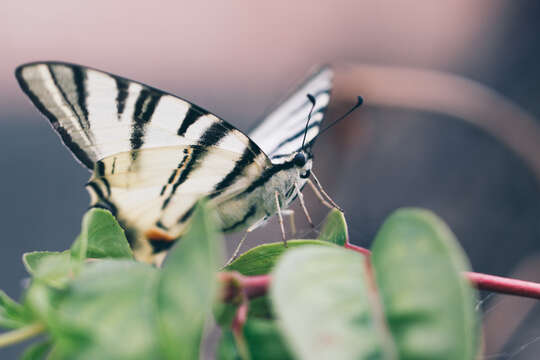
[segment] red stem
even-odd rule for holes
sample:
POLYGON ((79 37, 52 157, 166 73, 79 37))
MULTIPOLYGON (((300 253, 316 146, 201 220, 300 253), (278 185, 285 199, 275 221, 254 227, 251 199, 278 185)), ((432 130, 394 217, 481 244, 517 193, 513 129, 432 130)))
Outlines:
MULTIPOLYGON (((540 283, 520 280, 473 272, 465 272, 464 274, 474 286, 480 290, 484 290, 511 295, 540 299, 540 283)), ((346 242, 345 247, 347 248, 370 257, 371 252, 367 249, 346 242)))
POLYGON ((271 278, 270 275, 260 275, 258 276, 243 277, 241 280, 242 285, 244 289, 245 293, 248 298, 252 298, 256 297, 261 296, 267 293, 271 278))
POLYGON ((246 300, 244 300, 237 309, 232 325, 232 329, 236 336, 241 336, 242 334, 243 327, 246 321, 249 308, 249 302, 246 300))
POLYGON ((248 314, 249 306, 249 301, 244 293, 241 304, 237 308, 231 327, 235 341, 237 349, 239 353, 241 359, 250 359, 249 352, 245 338, 243 332, 243 328, 246 322, 248 314))
MULTIPOLYGON (((540 283, 533 282, 485 274, 473 272, 464 272, 465 276, 477 289, 512 295, 531 298, 540 299, 540 283)), ((238 290, 249 299, 265 295, 268 291, 271 280, 271 275, 243 276, 237 273, 221 273, 220 277, 223 283, 231 285, 225 290, 224 299, 226 301, 234 298, 234 294, 238 294, 238 290), (237 286, 232 286, 232 281, 236 282, 237 286)), ((367 249, 348 243, 344 247, 360 253, 369 258, 371 252, 367 249)), ((247 307, 240 306, 237 316, 241 325, 245 319, 244 312, 247 312, 247 307)))
POLYGON ((540 284, 533 282, 485 274, 472 272, 466 272, 465 275, 471 282, 476 287, 481 290, 486 290, 506 294, 532 298, 540 299, 540 284))
POLYGON ((371 254, 370 250, 367 249, 350 243, 348 242, 346 242, 344 246, 344 247, 352 250, 363 254, 367 256, 370 256, 371 254))

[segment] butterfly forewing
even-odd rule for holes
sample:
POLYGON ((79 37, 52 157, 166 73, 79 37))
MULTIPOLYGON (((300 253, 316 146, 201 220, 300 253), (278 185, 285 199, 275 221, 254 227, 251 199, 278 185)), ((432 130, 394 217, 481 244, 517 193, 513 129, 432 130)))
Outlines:
POLYGON ((35 104, 49 119, 66 144, 86 167, 92 168, 95 162, 108 156, 123 152, 154 147, 197 145, 204 136, 227 150, 242 153, 246 147, 257 147, 250 139, 227 123, 203 109, 184 100, 143 84, 93 69, 75 65, 60 63, 35 63, 18 67, 16 74, 22 88, 35 104))
POLYGON ((329 102, 332 83, 333 71, 328 67, 323 67, 312 75, 292 93, 289 97, 262 119, 261 123, 248 135, 273 160, 289 155, 301 149, 308 115, 312 105, 306 95, 310 94, 314 96, 316 101, 305 142, 309 144, 317 135, 329 102))

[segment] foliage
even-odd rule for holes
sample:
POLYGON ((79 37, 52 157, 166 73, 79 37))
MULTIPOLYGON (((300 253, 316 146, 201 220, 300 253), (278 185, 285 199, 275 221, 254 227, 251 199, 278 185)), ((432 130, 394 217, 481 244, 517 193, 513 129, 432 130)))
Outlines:
POLYGON ((215 357, 224 359, 474 359, 479 351, 478 324, 474 308, 475 292, 461 274, 468 269, 468 263, 452 233, 442 221, 430 212, 418 209, 400 209, 389 217, 374 240, 372 257, 347 249, 348 237, 344 215, 335 209, 330 213, 318 239, 289 240, 286 247, 281 243, 265 244, 249 250, 223 269, 223 239, 214 224, 212 212, 203 201, 197 206, 188 233, 173 247, 161 269, 137 262, 133 258, 123 231, 109 212, 94 208, 84 215, 81 232, 70 249, 63 252, 36 252, 24 254, 23 260, 32 280, 19 304, 0 291, 0 326, 11 330, 0 334, 0 345, 6 345, 45 332, 45 339, 28 347, 22 359, 197 359, 212 316, 217 322, 222 334, 215 357))

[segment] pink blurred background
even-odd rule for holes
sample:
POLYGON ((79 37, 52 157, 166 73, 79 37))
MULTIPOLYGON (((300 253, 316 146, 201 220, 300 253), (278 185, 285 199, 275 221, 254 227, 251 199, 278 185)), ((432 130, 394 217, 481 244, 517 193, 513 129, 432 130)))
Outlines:
POLYGON ((3 55, 0 63, 1 107, 13 111, 21 111, 27 103, 20 93, 12 75, 15 65, 34 60, 55 59, 85 64, 153 84, 191 98, 198 103, 211 108, 226 118, 255 119, 268 104, 277 98, 313 65, 330 62, 356 61, 419 66, 459 72, 466 68, 477 67, 487 73, 483 57, 494 58, 499 45, 497 41, 509 2, 501 1, 436 3, 429 1, 336 1, 330 2, 292 1, 199 1, 115 2, 98 0, 90 2, 76 1, 58 1, 38 2, 8 1, 2 3, 0 40, 3 55))
MULTIPOLYGON (((59 60, 83 64, 132 78, 185 97, 243 129, 248 129, 270 105, 282 98, 315 64, 330 63, 337 65, 336 87, 329 113, 331 119, 353 103, 356 95, 363 95, 367 105, 320 140, 315 148, 316 169, 331 196, 345 209, 350 222, 351 240, 368 247, 382 221, 393 210, 402 206, 422 206, 431 209, 448 222, 466 250, 475 270, 507 276, 517 271, 519 277, 540 281, 540 262, 536 256, 540 248, 540 137, 538 128, 540 81, 539 5, 534 2, 497 1, 279 1, 242 1, 181 1, 129 2, 93 1, 3 2, 0 6, 0 149, 0 197, 0 222, 3 232, 0 255, 0 287, 16 298, 22 292, 21 280, 26 276, 19 257, 27 250, 65 250, 76 235, 88 201, 83 185, 89 175, 72 158, 17 85, 12 71, 21 63, 39 60, 59 60)), ((486 357, 493 359, 537 359, 540 343, 521 346, 540 336, 540 312, 535 302, 517 301, 508 297, 490 297, 479 306, 486 310, 486 357)), ((249 239, 251 244, 276 239, 278 230, 275 221, 249 239)), ((306 197, 318 223, 327 213, 310 193, 306 197)), ((21 348, 0 349, 0 358, 14 358, 21 348)), ((297 221, 306 236, 314 236, 298 211, 297 221)), ((229 237, 230 245, 238 241, 239 234, 229 237)))

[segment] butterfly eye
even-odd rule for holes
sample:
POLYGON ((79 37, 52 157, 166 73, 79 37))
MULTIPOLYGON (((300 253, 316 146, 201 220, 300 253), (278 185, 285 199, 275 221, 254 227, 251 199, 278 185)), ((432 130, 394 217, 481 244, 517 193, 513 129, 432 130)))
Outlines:
POLYGON ((303 167, 306 163, 306 158, 304 154, 302 153, 297 153, 294 158, 293 161, 295 165, 299 167, 303 167))

